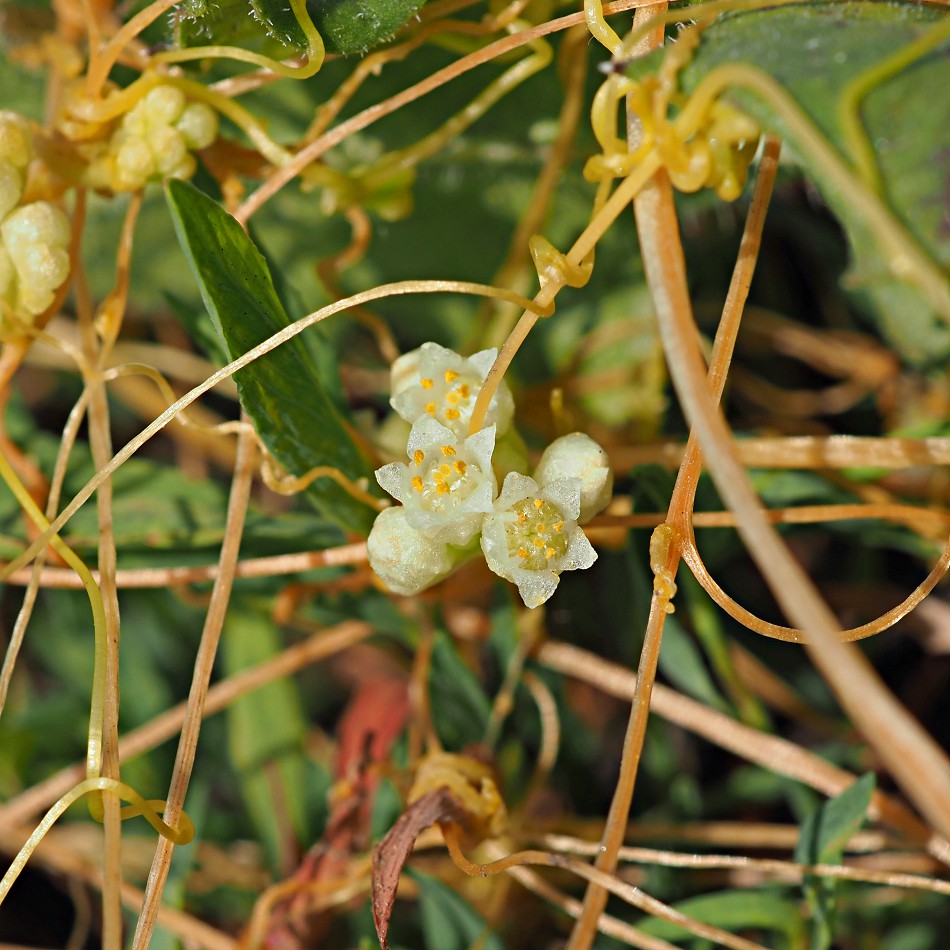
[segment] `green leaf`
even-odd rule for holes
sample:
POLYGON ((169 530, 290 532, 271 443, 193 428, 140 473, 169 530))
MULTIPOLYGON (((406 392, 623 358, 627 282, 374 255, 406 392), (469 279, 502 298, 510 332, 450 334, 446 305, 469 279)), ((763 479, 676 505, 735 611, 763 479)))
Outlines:
MULTIPOLYGON (((231 360, 238 357, 291 323, 280 301, 264 259, 237 222, 221 206, 185 182, 173 180, 167 184, 167 197, 178 237, 201 290, 202 297, 231 360)), ((235 374, 242 404, 271 453, 286 470, 300 476, 316 466, 334 466, 353 482, 362 478, 372 483, 372 468, 359 449, 348 426, 334 406, 300 339, 295 338, 235 374)), ((352 532, 367 534, 376 511, 355 499, 330 478, 318 478, 307 488, 307 497, 329 518, 352 532)))
MULTIPOLYGON (((307 780, 304 747, 306 729, 297 685, 288 677, 267 684, 239 699, 228 708, 228 742, 231 761, 240 778, 240 789, 252 820, 276 867, 285 866, 288 859, 288 830, 298 842, 305 839, 307 828, 307 807, 304 795, 307 780)), ((230 609, 222 634, 222 661, 225 675, 229 676, 268 660, 279 652, 281 647, 273 621, 268 617, 238 607, 230 609)))
MULTIPOLYGON (((876 784, 874 773, 867 773, 837 796, 824 803, 802 823, 798 844, 795 851, 795 860, 803 864, 839 863, 846 843, 861 827, 876 784)), ((824 950, 832 945, 834 934, 835 895, 838 883, 836 879, 806 875, 803 885, 805 895, 812 912, 812 950, 824 950)))
POLYGON ((419 887, 419 899, 425 950, 466 950, 474 945, 486 950, 503 950, 503 946, 498 936, 491 932, 483 918, 457 893, 438 880, 415 870, 405 872, 416 881, 419 887))
MULTIPOLYGON (((798 904, 770 890, 753 890, 749 889, 707 894, 681 901, 673 905, 674 909, 705 923, 735 932, 754 928, 774 932, 782 937, 784 947, 793 948, 801 947, 804 925, 798 904)), ((669 940, 681 939, 685 933, 683 929, 669 922, 655 918, 638 924, 638 929, 652 936, 669 940)))
MULTIPOLYGON (((424 4, 424 0, 308 0, 307 9, 317 30, 322 36, 327 52, 346 54, 363 53, 391 39, 400 27, 410 20, 424 4)), ((302 51, 306 49, 305 37, 286 0, 251 0, 252 9, 271 34, 284 43, 302 51)))
MULTIPOLYGON (((777 82, 793 100, 794 107, 833 150, 857 185, 861 200, 842 188, 842 179, 818 158, 802 133, 756 83, 740 88, 733 83, 724 96, 786 142, 785 154, 794 154, 848 232, 853 259, 847 281, 858 303, 878 321, 883 332, 907 359, 919 362, 938 360, 950 353, 945 270, 950 264, 950 221, 947 217, 947 182, 950 171, 950 97, 933 93, 950 85, 950 43, 947 13, 935 6, 903 2, 861 2, 811 2, 726 14, 705 29, 696 55, 679 76, 683 90, 689 94, 717 67, 736 63, 751 66, 777 82), (898 246, 920 252, 944 290, 925 294, 919 285, 898 281, 889 263, 907 255, 886 244, 901 229, 908 239, 898 246), (901 64, 896 58, 936 30, 945 30, 934 48, 901 64), (879 197, 895 227, 871 229, 866 210, 879 197), (863 178, 857 170, 863 134, 879 182, 863 178), (858 81, 866 83, 866 93, 855 100, 849 95, 858 81)), ((643 75, 643 63, 631 68, 631 76, 643 75)))
POLYGON ((466 746, 483 740, 490 712, 491 704, 477 677, 458 654, 453 643, 445 634, 440 632, 436 636, 433 648, 430 683, 433 724, 444 747, 451 750, 458 750, 466 746))

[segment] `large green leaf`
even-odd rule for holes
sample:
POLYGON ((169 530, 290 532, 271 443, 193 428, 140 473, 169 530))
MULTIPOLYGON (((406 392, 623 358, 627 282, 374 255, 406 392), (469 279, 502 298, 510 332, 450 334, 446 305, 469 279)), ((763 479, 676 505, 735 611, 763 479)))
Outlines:
MULTIPOLYGON (((730 82, 725 96, 769 130, 781 136, 848 232, 853 255, 848 281, 858 304, 870 312, 893 344, 910 360, 921 362, 939 359, 950 353, 950 336, 946 269, 950 264, 950 220, 947 209, 947 183, 950 172, 950 97, 942 93, 950 84, 950 40, 946 10, 933 5, 899 2, 830 2, 826 0, 724 14, 704 31, 696 55, 680 74, 681 89, 690 94, 713 70, 728 64, 743 64, 776 82, 791 99, 791 105, 830 148, 857 188, 851 188, 820 159, 804 133, 759 82, 730 82), (923 293, 919 280, 905 283, 896 278, 907 248, 923 256, 944 291, 923 293), (871 227, 867 211, 877 203, 891 219, 892 228, 871 227), (870 161, 870 180, 857 171, 863 137, 870 161), (912 47, 930 36, 934 39, 933 48, 916 56, 912 47), (892 241, 899 232, 908 238, 900 247, 892 241), (857 84, 863 84, 863 94, 853 96, 857 84)), ((657 63, 653 59, 630 66, 631 75, 638 76, 657 63)))
MULTIPOLYGON (((231 360, 241 355, 291 323, 279 299, 265 260, 237 222, 218 204, 187 183, 173 180, 167 186, 167 195, 178 237, 199 285, 204 302, 231 360)), ((291 474, 302 475, 316 466, 334 466, 352 481, 363 478, 372 483, 372 468, 361 453, 345 421, 337 411, 301 340, 295 338, 235 374, 241 402, 271 453, 291 474)), ((329 478, 319 478, 310 485, 306 494, 325 515, 350 531, 367 534, 376 512, 357 500, 329 478)))
MULTIPOLYGON (((182 46, 197 46, 215 43, 234 43, 258 45, 269 37, 302 53, 307 47, 306 39, 289 4, 283 0, 218 0, 185 0, 181 7, 176 33, 182 46)), ((418 12, 426 0, 308 0, 308 12, 325 45, 327 52, 341 54, 363 53, 387 41, 418 12)), ((281 57, 280 51, 272 50, 272 54, 281 57)))

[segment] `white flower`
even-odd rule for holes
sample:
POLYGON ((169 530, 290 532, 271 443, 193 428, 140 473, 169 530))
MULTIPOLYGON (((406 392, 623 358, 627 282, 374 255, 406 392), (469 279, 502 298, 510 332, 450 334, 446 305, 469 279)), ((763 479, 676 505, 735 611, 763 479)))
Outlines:
POLYGON ((407 524, 407 508, 399 506, 383 510, 377 517, 367 540, 369 563, 375 572, 389 589, 398 594, 409 596, 416 594, 440 580, 450 572, 455 565, 455 561, 447 545, 434 542, 407 524))
POLYGON ((409 464, 395 462, 376 470, 376 477, 381 487, 405 506, 407 524, 433 541, 460 546, 467 545, 478 532, 485 515, 491 511, 497 487, 491 464, 496 428, 491 425, 460 442, 451 430, 428 416, 424 416, 412 425, 407 447, 409 464))
POLYGON ((546 448, 534 473, 535 480, 542 486, 563 478, 578 478, 581 482, 580 511, 577 521, 583 525, 608 505, 611 499, 613 484, 613 475, 605 452, 595 441, 583 433, 577 432, 556 439, 546 448))
POLYGON ((482 527, 481 546, 489 567, 497 574, 517 584, 521 596, 527 607, 537 607, 549 598, 559 583, 559 575, 562 571, 589 568, 598 557, 577 522, 580 509, 581 481, 576 478, 557 479, 541 488, 535 480, 517 473, 510 473, 505 479, 502 491, 494 506, 494 512, 485 519, 482 527))
MULTIPOLYGON (((391 405, 402 418, 412 423, 426 415, 445 425, 461 438, 467 433, 476 398, 497 354, 497 349, 486 349, 466 358, 436 343, 428 342, 418 349, 405 354, 393 363, 391 373, 391 405)), ((509 429, 514 409, 513 398, 506 384, 502 380, 489 405, 484 424, 496 426, 499 436, 509 429)))

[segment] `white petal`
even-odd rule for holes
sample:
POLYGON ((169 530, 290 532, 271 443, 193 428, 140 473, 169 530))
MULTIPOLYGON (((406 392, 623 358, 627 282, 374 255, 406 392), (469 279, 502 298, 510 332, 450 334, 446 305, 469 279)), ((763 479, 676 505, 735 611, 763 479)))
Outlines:
POLYGON ((581 481, 577 478, 561 478, 547 485, 541 492, 541 497, 549 501, 557 507, 565 517, 573 521, 577 520, 580 509, 581 481))
POLYGON ((425 449, 439 443, 448 444, 455 443, 456 437, 452 431, 431 417, 424 416, 413 423, 407 443, 407 455, 411 458, 417 449, 425 449))
POLYGON ((501 512, 506 510, 519 501, 538 493, 538 486, 534 479, 516 472, 511 472, 505 478, 501 493, 495 504, 495 510, 501 512))
POLYGON ((406 388, 415 384, 419 374, 419 365, 421 354, 421 347, 399 356, 391 365, 391 380, 390 391, 393 399, 406 388))
POLYGON ((559 583, 559 577, 550 571, 521 571, 516 579, 519 592, 526 606, 530 608, 538 607, 551 597, 559 583))
POLYGON ((564 569, 587 569, 597 560, 597 555, 586 536, 580 528, 576 528, 570 536, 568 549, 564 556, 564 569))
POLYGON ((496 359, 498 352, 497 348, 490 348, 478 352, 469 357, 468 362, 476 371, 483 382, 496 359))
POLYGON ((482 429, 465 439, 464 444, 467 450, 471 452, 482 471, 490 471, 492 454, 495 446, 496 432, 496 425, 491 425, 482 429))
POLYGON ((406 465, 394 462, 382 467, 375 472, 376 480, 383 489, 399 501, 404 501, 406 472, 406 465))

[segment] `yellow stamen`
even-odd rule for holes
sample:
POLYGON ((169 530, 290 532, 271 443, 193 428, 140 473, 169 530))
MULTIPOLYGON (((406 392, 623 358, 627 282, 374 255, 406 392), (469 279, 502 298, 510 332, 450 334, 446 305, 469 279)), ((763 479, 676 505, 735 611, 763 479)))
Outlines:
POLYGON ((539 537, 535 537, 537 538, 532 539, 532 542, 535 547, 540 548, 544 547, 545 543, 543 539, 539 537))
POLYGON ((544 503, 542 499, 536 497, 533 502, 534 506, 538 509, 542 508, 544 503))
POLYGON ((423 482, 420 476, 413 477, 411 483, 413 488, 416 492, 423 493, 423 482))
POLYGON ((470 388, 468 384, 460 384, 456 390, 461 397, 466 399, 470 397, 470 388))
POLYGON ((454 392, 448 392, 445 397, 447 402, 452 405, 457 405, 460 399, 459 395, 454 392))
POLYGON ((431 403, 426 404, 425 409, 426 413, 431 415, 435 415, 436 405, 434 402, 429 402, 431 403))
POLYGON ((518 557, 522 559, 526 559, 529 557, 529 553, 525 548, 520 548, 517 552, 518 557))
POLYGON ((451 370, 446 370, 444 375, 445 381, 448 384, 452 383, 459 376, 458 372, 451 370))
POLYGON ((424 460, 424 452, 420 449, 416 449, 413 455, 413 460, 415 465, 417 466, 421 465, 424 460))
POLYGON ((444 478, 448 477, 451 473, 451 468, 448 463, 444 463, 440 465, 438 471, 444 478))
POLYGON ((466 472, 467 464, 462 460, 457 460, 453 463, 453 467, 458 474, 464 476, 466 472))
POLYGON ((442 445, 441 450, 442 454, 447 457, 449 456, 453 456, 456 454, 456 450, 450 445, 442 445))
POLYGON ((525 512, 519 511, 517 515, 517 520, 519 524, 524 524, 527 520, 527 516, 525 512))
POLYGON ((435 484, 441 484, 446 481, 447 475, 438 470, 432 472, 432 479, 435 484))
POLYGON ((555 533, 561 533, 563 526, 563 521, 558 521, 553 526, 555 533))
POLYGON ((431 389, 433 385, 433 379, 429 378, 420 377, 420 383, 423 388, 427 390, 431 389))
POLYGON ((549 547, 545 551, 545 555, 547 559, 553 558, 556 554, 555 548, 549 547))
POLYGON ((438 494, 442 495, 450 492, 450 487, 443 481, 439 481, 436 486, 438 494))
POLYGON ((446 410, 445 415, 448 420, 455 420, 459 418, 460 414, 459 410, 452 408, 446 410))

